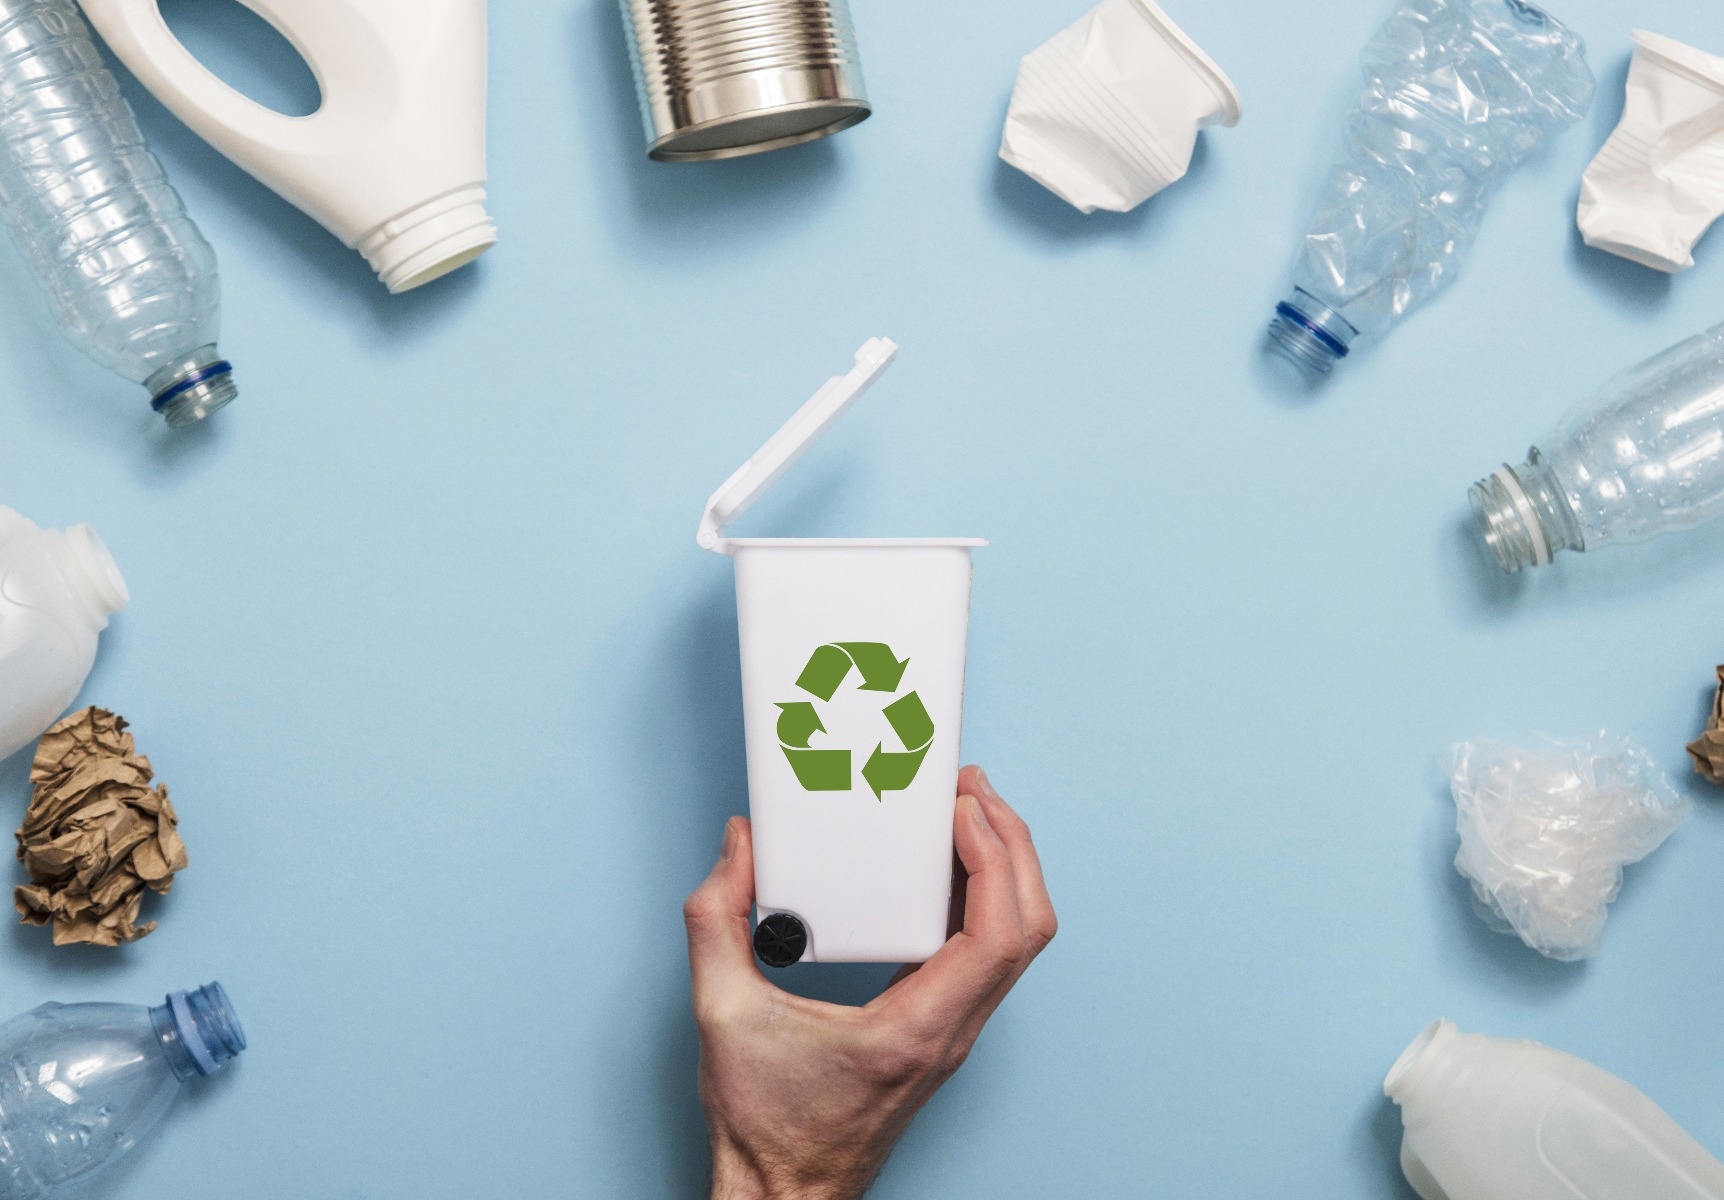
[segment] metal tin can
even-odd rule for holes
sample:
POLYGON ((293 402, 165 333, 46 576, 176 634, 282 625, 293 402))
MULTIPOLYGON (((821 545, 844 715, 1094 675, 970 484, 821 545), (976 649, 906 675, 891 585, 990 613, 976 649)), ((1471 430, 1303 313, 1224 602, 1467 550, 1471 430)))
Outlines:
POLYGON ((694 161, 740 157, 824 137, 860 122, 870 114, 846 0, 621 0, 652 159, 663 161, 694 161))

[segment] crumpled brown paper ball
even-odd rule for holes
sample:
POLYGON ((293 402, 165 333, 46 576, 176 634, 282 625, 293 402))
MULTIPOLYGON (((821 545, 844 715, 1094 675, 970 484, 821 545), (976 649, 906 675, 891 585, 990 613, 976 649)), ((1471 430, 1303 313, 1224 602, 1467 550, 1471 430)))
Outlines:
POLYGON ((15 888, 15 907, 26 924, 52 925, 55 945, 83 942, 112 947, 142 938, 157 928, 156 923, 136 924, 145 888, 167 894, 176 872, 187 867, 188 857, 165 786, 150 787, 154 774, 147 758, 137 754, 125 719, 93 706, 61 720, 40 739, 31 770, 33 798, 16 840, 32 885, 15 888))
POLYGON ((1716 668, 1719 686, 1707 724, 1706 730, 1702 736, 1689 744, 1686 749, 1693 759, 1695 771, 1714 783, 1724 784, 1724 664, 1716 668))

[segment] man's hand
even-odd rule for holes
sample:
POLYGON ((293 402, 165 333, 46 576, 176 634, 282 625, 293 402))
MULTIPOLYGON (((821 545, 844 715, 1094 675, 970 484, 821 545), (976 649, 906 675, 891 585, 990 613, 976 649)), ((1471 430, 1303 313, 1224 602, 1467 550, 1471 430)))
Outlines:
POLYGON ((718 863, 685 905, 696 1021, 701 1043, 699 1090, 711 1137, 715 1200, 851 1200, 862 1195, 915 1113, 962 1064, 986 1021, 1030 963, 1056 934, 1057 922, 1027 826, 994 791, 980 768, 968 767, 960 774, 953 842, 967 878, 963 927, 925 964, 903 968, 881 996, 860 1009, 790 995, 769 983, 755 965, 749 928, 755 885, 750 825, 743 817, 728 822, 718 863))

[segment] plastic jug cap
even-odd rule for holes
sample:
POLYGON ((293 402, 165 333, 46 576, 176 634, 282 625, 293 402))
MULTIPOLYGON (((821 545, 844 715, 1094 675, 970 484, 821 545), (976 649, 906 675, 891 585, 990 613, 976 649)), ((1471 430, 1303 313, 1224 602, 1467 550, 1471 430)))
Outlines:
POLYGON ((729 552, 722 531, 745 513, 872 384, 895 359, 899 347, 887 338, 871 338, 856 352, 854 368, 846 375, 832 377, 805 403, 709 498, 696 536, 700 547, 719 553, 729 552))

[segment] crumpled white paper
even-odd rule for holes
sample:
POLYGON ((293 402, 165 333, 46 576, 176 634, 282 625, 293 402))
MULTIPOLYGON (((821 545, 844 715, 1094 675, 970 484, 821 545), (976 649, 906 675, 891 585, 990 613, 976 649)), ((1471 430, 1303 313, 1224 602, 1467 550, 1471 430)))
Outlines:
POLYGON ((1239 93, 1218 66, 1183 33, 1152 0, 1104 0, 1100 5, 1022 60, 1003 133, 1000 156, 1084 212, 1127 211, 1186 175, 1198 131, 1213 124, 1235 125, 1242 114, 1239 93))
POLYGON ((1636 48, 1626 84, 1626 102, 1622 120, 1583 175, 1576 222, 1587 244, 1669 274, 1693 266, 1692 249, 1724 209, 1724 59, 1667 38, 1638 29, 1632 34, 1636 48))
POLYGON ((1589 958, 1599 950, 1608 907, 1621 889, 1623 866, 1648 856, 1684 821, 1692 806, 1644 750, 1626 739, 1603 733, 1575 741, 1553 741, 1534 751, 1487 739, 1455 746, 1450 772, 1460 843, 1454 866, 1471 883, 1479 915, 1500 932, 1515 932, 1530 947, 1561 962, 1589 958))

